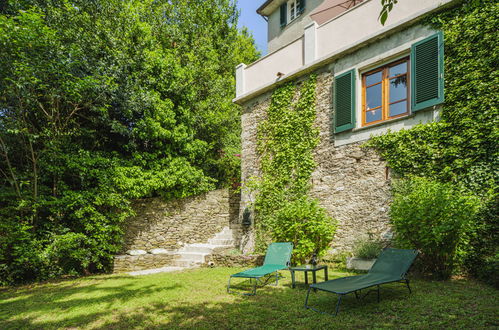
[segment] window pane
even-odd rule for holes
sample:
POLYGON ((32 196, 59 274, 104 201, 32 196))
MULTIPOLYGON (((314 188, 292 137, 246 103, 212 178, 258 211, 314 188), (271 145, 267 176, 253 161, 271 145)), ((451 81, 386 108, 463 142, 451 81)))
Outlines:
POLYGON ((395 102, 399 100, 406 99, 407 97, 407 77, 408 76, 404 75, 396 78, 390 79, 389 88, 389 103, 395 102))
POLYGON ((368 123, 376 121, 381 120, 382 116, 382 113, 381 108, 376 109, 378 110, 374 110, 368 111, 366 113, 366 123, 368 123))
POLYGON ((381 106, 382 100, 382 92, 381 94, 382 88, 382 86, 383 85, 379 84, 368 88, 366 88, 366 110, 367 110, 381 106))
POLYGON ((391 77, 406 73, 407 71, 407 62, 404 62, 389 68, 389 76, 391 77))
POLYGON ((407 111, 407 101, 403 101, 398 103, 392 104, 390 105, 389 114, 390 118, 391 117, 406 113, 407 111))
POLYGON ((382 78, 382 71, 380 71, 366 76, 366 86, 367 86, 380 82, 382 78))

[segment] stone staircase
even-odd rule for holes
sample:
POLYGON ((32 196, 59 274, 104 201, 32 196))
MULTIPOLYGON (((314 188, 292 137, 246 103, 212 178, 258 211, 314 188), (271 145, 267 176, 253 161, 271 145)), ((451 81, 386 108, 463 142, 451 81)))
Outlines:
POLYGON ((214 237, 209 239, 207 243, 198 243, 188 244, 175 252, 177 256, 173 263, 173 266, 187 268, 198 267, 206 262, 206 256, 210 255, 215 248, 229 248, 234 246, 233 231, 228 227, 224 227, 222 231, 216 234, 214 237))
POLYGON ((178 250, 154 249, 148 252, 141 250, 127 251, 133 255, 115 256, 115 272, 127 272, 131 275, 141 275, 182 270, 182 269, 199 267, 206 263, 206 257, 210 255, 215 248, 229 248, 234 247, 234 231, 228 227, 224 227, 222 231, 216 234, 205 243, 199 243, 187 244, 178 250))

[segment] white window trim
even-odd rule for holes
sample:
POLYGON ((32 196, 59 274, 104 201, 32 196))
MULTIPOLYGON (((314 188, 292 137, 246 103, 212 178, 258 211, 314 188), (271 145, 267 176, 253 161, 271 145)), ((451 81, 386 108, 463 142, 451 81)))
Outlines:
POLYGON ((289 24, 299 17, 301 14, 302 13, 298 13, 298 5, 300 1, 301 0, 289 0, 287 3, 287 14, 288 20, 287 24, 289 24), (294 10, 295 14, 294 17, 292 17, 291 12, 291 5, 294 4, 294 10))

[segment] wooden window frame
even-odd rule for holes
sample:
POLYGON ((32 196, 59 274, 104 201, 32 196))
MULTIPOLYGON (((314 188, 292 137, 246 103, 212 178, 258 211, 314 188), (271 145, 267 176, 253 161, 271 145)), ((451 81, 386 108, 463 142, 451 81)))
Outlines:
POLYGON ((410 93, 411 89, 410 84, 410 70, 411 66, 410 61, 410 57, 404 57, 404 58, 388 63, 370 71, 361 74, 362 80, 362 127, 374 125, 385 121, 409 115, 411 106, 410 93), (382 116, 380 120, 374 121, 367 123, 366 120, 366 107, 367 103, 366 98, 366 88, 374 86, 378 84, 381 84, 381 106, 368 111, 376 110, 381 108, 382 116), (389 81, 403 75, 407 75, 406 82, 407 80, 406 92, 407 98, 399 100, 390 103, 389 86, 389 81), (389 116, 389 105, 406 101, 406 112, 393 116, 389 116), (389 77, 389 68, 405 62, 407 67, 406 73, 392 77, 389 77), (382 71, 382 77, 380 82, 366 86, 366 76, 382 71))

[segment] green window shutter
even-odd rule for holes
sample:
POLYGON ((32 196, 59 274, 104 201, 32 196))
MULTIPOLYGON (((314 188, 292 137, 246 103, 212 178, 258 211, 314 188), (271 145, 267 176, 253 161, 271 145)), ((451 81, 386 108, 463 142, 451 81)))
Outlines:
POLYGON ((287 4, 285 1, 280 7, 280 24, 281 28, 284 28, 286 26, 287 22, 287 4))
POLYGON ((304 12, 306 5, 306 0, 299 0, 298 5, 298 14, 302 14, 304 12))
POLYGON ((335 112, 334 129, 335 133, 345 131, 355 127, 355 70, 351 70, 335 77, 334 90, 334 98, 335 112))
POLYGON ((416 111, 438 104, 443 103, 444 99, 443 59, 444 46, 443 41, 443 35, 441 31, 412 45, 411 50, 411 86, 412 110, 416 111))

